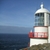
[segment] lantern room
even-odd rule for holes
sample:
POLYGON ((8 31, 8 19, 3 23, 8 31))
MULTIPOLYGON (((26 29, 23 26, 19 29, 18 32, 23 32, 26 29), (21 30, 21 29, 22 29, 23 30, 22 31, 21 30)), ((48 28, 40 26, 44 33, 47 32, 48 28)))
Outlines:
POLYGON ((49 22, 48 21, 49 17, 49 13, 50 13, 47 9, 45 9, 43 4, 40 5, 41 8, 36 11, 35 14, 35 26, 48 26, 49 22))
POLYGON ((50 42, 50 12, 46 9, 45 9, 43 4, 41 4, 40 6, 40 10, 39 8, 35 13, 35 17, 34 15, 35 19, 34 25, 35 23, 34 28, 34 32, 30 31, 32 32, 29 32, 30 44, 30 46, 34 45, 41 44, 45 43, 50 42))
POLYGON ((35 14, 35 20, 34 33, 34 37, 41 38, 47 38, 48 36, 48 30, 49 20, 48 22, 49 18, 49 11, 46 9, 45 9, 43 4, 40 5, 41 8, 36 11, 35 14))
POLYGON ((35 26, 44 26, 44 13, 38 13, 36 14, 35 15, 35 26))

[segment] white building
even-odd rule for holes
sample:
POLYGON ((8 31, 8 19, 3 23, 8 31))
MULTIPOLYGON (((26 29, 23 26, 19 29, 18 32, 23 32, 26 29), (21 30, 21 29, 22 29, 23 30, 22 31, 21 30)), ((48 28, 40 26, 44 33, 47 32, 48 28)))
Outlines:
POLYGON ((31 31, 29 34, 30 42, 30 46, 35 45, 46 43, 50 43, 50 12, 46 9, 45 9, 43 4, 42 3, 40 7, 42 7, 36 11, 35 14, 35 21, 34 32, 31 31))

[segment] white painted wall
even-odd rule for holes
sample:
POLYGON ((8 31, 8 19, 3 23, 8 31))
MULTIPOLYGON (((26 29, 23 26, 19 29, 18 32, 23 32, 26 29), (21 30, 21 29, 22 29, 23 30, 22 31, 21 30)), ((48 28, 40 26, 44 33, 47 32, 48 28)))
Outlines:
POLYGON ((48 26, 49 14, 48 13, 44 13, 44 26, 48 26))
POLYGON ((48 43, 50 43, 50 25, 48 28, 48 43))
POLYGON ((37 39, 31 38, 30 41, 30 47, 33 45, 44 44, 42 43, 47 43, 47 39, 37 39))
POLYGON ((34 30, 34 32, 48 32, 48 28, 46 27, 35 27, 34 30))
POLYGON ((38 33, 38 37, 43 37, 43 38, 47 37, 48 35, 48 27, 35 27, 34 30, 34 36, 37 37, 37 33, 38 33), (44 36, 44 32, 45 34, 46 32, 45 37, 44 36))

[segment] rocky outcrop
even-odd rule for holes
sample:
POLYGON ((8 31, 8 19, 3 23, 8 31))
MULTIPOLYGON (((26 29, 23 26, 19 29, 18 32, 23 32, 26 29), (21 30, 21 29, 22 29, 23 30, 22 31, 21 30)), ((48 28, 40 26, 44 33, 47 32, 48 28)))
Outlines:
POLYGON ((19 50, 50 50, 50 43, 45 43, 45 44, 33 45, 33 46, 21 49, 19 50))

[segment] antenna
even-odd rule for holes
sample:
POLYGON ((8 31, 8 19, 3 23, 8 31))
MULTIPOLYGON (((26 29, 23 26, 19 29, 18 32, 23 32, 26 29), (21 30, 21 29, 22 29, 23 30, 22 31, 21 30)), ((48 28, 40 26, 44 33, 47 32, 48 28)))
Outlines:
POLYGON ((42 8, 44 8, 43 1, 40 6, 42 8))

